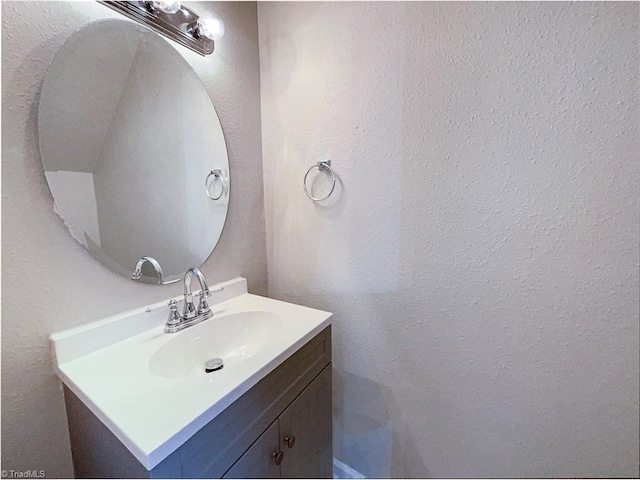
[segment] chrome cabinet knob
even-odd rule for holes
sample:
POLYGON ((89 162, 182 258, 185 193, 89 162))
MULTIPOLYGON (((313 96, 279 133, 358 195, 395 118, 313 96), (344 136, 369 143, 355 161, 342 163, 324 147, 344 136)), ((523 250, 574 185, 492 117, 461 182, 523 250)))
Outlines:
POLYGON ((295 436, 291 435, 291 436, 288 435, 284 437, 284 441, 288 447, 289 448, 293 448, 293 447, 295 444, 295 436))
POLYGON ((272 458, 273 458, 276 465, 280 465, 283 459, 284 454, 283 453, 281 450, 280 451, 272 453, 272 458))

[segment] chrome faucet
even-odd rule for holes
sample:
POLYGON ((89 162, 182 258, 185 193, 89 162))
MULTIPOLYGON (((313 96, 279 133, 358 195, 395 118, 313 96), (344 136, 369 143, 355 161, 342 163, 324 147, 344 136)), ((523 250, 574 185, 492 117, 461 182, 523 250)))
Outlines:
MULTIPOLYGON (((170 310, 169 317, 165 326, 165 333, 174 333, 199 323, 212 317, 213 314, 206 300, 212 293, 209 288, 206 279, 199 269, 194 267, 186 271, 184 278, 184 303, 182 316, 178 312, 178 302, 172 299, 169 303, 170 310), (194 275, 200 283, 201 290, 199 296, 199 303, 197 309, 194 304, 191 286, 191 280, 194 275)), ((223 287, 214 290, 214 292, 222 291, 223 287)))
POLYGON ((205 278, 198 268, 189 268, 184 277, 184 304, 182 317, 186 320, 193 318, 199 314, 203 314, 210 310, 206 302, 205 297, 211 295, 205 278), (196 276, 200 284, 201 289, 200 298, 200 302, 197 311, 193 302, 193 297, 191 289, 191 280, 194 275, 196 276))
POLYGON ((163 283, 163 274, 162 269, 158 261, 152 257, 148 256, 143 256, 138 260, 134 270, 130 278, 133 280, 137 280, 141 278, 142 274, 142 267, 145 262, 149 262, 155 270, 157 279, 157 284, 160 285, 163 283))

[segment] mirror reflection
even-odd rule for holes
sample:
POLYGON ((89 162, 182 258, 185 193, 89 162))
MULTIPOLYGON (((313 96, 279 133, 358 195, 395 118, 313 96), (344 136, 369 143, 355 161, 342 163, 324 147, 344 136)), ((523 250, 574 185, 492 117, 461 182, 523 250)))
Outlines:
POLYGON ((208 257, 219 239, 227 213, 229 193, 229 165, 222 129, 213 105, 199 77, 174 47, 152 31, 128 21, 105 20, 88 25, 69 38, 56 55, 43 81, 38 118, 40 145, 46 178, 54 198, 54 208, 64 221, 72 236, 105 266, 118 273, 148 283, 157 283, 160 278, 152 261, 142 262, 139 275, 133 274, 141 257, 149 257, 161 267, 163 284, 178 280, 189 267, 201 265, 208 257))

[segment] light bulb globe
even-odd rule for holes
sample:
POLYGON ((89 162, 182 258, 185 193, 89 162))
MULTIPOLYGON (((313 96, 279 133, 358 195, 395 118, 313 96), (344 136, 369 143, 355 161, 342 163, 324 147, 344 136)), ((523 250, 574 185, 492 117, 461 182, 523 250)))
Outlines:
POLYGON ((158 9, 165 13, 169 14, 173 14, 180 10, 181 6, 181 1, 163 0, 151 1, 154 8, 158 9))
POLYGON ((222 21, 216 18, 208 18, 204 19, 198 19, 198 28, 199 34, 209 38, 213 40, 218 40, 223 37, 225 31, 224 24, 222 21))

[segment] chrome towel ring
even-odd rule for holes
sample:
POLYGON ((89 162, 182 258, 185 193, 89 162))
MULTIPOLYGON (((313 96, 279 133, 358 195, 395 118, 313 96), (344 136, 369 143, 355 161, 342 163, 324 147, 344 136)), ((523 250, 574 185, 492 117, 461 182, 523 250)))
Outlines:
POLYGON ((224 194, 225 196, 228 194, 229 188, 228 182, 226 178, 223 174, 222 170, 216 169, 210 172, 207 176, 205 180, 205 190, 208 197, 212 200, 216 201, 220 199, 224 194), (209 183, 209 179, 212 175, 220 180, 222 184, 222 188, 219 195, 215 196, 215 197, 211 195, 209 188, 210 188, 209 183))
POLYGON ((321 161, 309 168, 304 177, 303 184, 304 189, 305 193, 311 200, 316 201, 322 201, 328 199, 334 191, 336 182, 336 178, 334 173, 331 167, 331 163, 330 159, 325 161, 321 161), (318 168, 319 171, 326 170, 331 174, 332 180, 332 184, 331 188, 329 192, 326 196, 322 197, 313 197, 309 192, 307 188, 307 178, 309 174, 314 168, 318 168))

